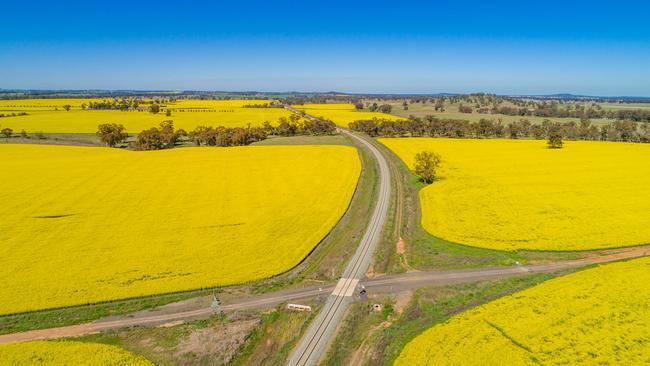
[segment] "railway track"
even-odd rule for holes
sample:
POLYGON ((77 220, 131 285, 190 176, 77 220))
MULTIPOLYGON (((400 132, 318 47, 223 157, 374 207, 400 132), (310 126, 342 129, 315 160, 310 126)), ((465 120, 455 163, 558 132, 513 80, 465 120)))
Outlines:
MULTIPOLYGON (((370 264, 374 252, 381 237, 390 202, 390 171, 388 163, 380 151, 366 140, 344 129, 339 129, 340 132, 349 136, 367 148, 378 163, 380 181, 378 198, 370 222, 355 253, 321 311, 309 328, 289 358, 288 365, 316 365, 326 349, 352 300, 360 281, 364 276, 370 264)), ((288 106, 289 110, 297 112, 288 106)), ((307 115, 307 118, 315 118, 307 115)))

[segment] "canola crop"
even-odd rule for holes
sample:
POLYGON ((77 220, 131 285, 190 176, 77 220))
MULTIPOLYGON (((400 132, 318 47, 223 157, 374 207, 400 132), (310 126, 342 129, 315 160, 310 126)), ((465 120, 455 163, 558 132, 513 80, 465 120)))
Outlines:
POLYGON ((563 149, 548 149, 545 141, 496 139, 388 138, 379 140, 395 153, 412 169, 416 152, 432 151, 441 155, 442 161, 437 180, 420 191, 423 227, 433 235, 457 243, 502 250, 586 250, 628 246, 650 243, 650 196, 647 192, 650 182, 650 145, 614 142, 568 141, 563 149))
MULTIPOLYGON (((87 106, 91 103, 109 102, 123 98, 39 98, 37 99, 14 99, 0 100, 0 111, 27 111, 31 110, 46 111, 51 111, 57 109, 62 109, 66 105, 71 106, 71 110, 78 109, 82 110, 82 104, 87 106)), ((180 99, 159 104, 163 109, 168 107, 173 109, 194 108, 216 109, 233 108, 241 108, 248 105, 267 105, 272 102, 268 100, 211 100, 189 99, 180 99)), ((155 100, 147 98, 139 98, 142 102, 141 106, 146 107, 155 100)))
POLYGON ((71 365, 80 366, 93 366, 97 365, 110 366, 153 366, 154 364, 143 357, 131 353, 115 346, 100 344, 69 341, 34 341, 30 342, 0 345, 0 364, 4 365, 65 366, 71 365))
POLYGON ((579 365, 635 365, 650 364, 650 337, 647 330, 650 325, 650 257, 631 261, 608 264, 551 280, 524 291, 510 295, 455 316, 446 322, 432 327, 408 343, 396 361, 395 365, 579 365))
POLYGON ((0 269, 0 314, 14 313, 246 282, 270 277, 288 270, 299 263, 324 237, 344 213, 354 192, 361 168, 357 150, 346 146, 253 146, 226 148, 194 148, 136 152, 116 149, 62 146, 0 144, 0 162, 5 173, 0 181, 0 269))
POLYGON ((0 113, 28 112, 28 115, 0 119, 0 126, 13 129, 15 134, 25 130, 28 134, 39 133, 96 133, 99 124, 108 123, 116 123, 124 125, 128 133, 138 133, 143 130, 157 126, 164 120, 173 120, 176 128, 190 131, 201 125, 210 126, 241 127, 251 126, 258 127, 267 121, 274 125, 280 117, 288 118, 292 113, 282 108, 246 108, 245 105, 258 104, 269 104, 264 100, 182 100, 162 105, 160 113, 154 114, 144 110, 139 111, 135 110, 124 111, 114 110, 93 110, 81 109, 81 103, 101 102, 101 99, 36 99, 32 100, 10 100, 0 101, 0 113), (64 104, 72 105, 70 112, 62 109, 64 104), (166 115, 166 109, 171 109, 171 116, 166 115))
POLYGON ((319 117, 330 120, 342 127, 348 128, 349 123, 359 120, 384 119, 393 120, 403 120, 403 118, 389 114, 377 112, 356 111, 355 106, 351 104, 304 104, 302 105, 293 105, 294 108, 316 117, 319 117))

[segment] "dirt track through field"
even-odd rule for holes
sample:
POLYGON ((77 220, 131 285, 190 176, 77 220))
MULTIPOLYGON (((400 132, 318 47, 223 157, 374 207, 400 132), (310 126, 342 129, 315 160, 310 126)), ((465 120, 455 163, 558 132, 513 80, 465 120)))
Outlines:
MULTIPOLYGON (((583 259, 544 263, 527 266, 492 267, 478 269, 432 272, 414 272, 396 275, 378 277, 368 280, 361 280, 360 284, 364 285, 369 292, 386 292, 391 293, 400 292, 406 289, 430 286, 441 286, 451 284, 472 282, 524 275, 530 273, 546 273, 604 263, 641 257, 650 254, 650 246, 643 246, 595 252, 583 259)), ((157 326, 172 322, 207 318, 213 314, 209 296, 167 305, 155 310, 139 312, 123 316, 104 319, 84 324, 0 335, 0 344, 36 340, 75 337, 113 329, 136 326, 157 326)), ((287 290, 234 300, 221 306, 226 313, 242 310, 269 308, 288 301, 296 301, 330 295, 334 288, 334 284, 329 286, 287 290)))

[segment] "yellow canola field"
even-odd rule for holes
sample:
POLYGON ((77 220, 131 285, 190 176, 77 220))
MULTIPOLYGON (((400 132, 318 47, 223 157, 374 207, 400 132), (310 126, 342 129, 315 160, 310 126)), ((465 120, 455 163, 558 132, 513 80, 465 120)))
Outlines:
POLYGON ((377 112, 372 112, 356 111, 355 106, 351 104, 304 104, 292 106, 295 108, 316 117, 321 117, 332 121, 342 127, 348 127, 349 123, 359 120, 381 119, 396 120, 402 120, 403 118, 388 114, 377 112))
POLYGON ((278 119, 282 117, 289 117, 292 113, 282 108, 234 108, 227 110, 188 112, 174 111, 171 116, 167 116, 163 113, 153 114, 146 111, 87 110, 55 111, 44 111, 28 112, 30 115, 4 118, 0 119, 0 126, 12 128, 16 134, 23 130, 30 134, 38 132, 47 133, 96 133, 99 124, 106 123, 116 123, 124 125, 129 133, 138 133, 145 129, 158 126, 160 122, 173 119, 175 128, 180 128, 190 131, 201 125, 210 126, 245 127, 250 123, 252 127, 261 127, 266 120, 275 125, 278 119))
MULTIPOLYGON (((115 98, 42 98, 38 99, 20 99, 0 100, 0 112, 15 111, 28 111, 32 110, 53 111, 55 108, 62 109, 64 105, 70 105, 73 109, 81 109, 82 103, 87 105, 91 102, 96 102, 111 101, 115 98)), ((232 108, 240 108, 246 105, 251 105, 268 104, 272 101, 266 100, 210 100, 188 99, 179 99, 175 101, 161 104, 166 108, 211 108, 215 109, 232 108)), ((146 98, 142 98, 143 101, 149 102, 153 99, 146 98)), ((121 101, 121 97, 116 99, 121 101)), ((147 106, 147 104, 142 104, 142 106, 147 106)), ((174 96, 164 98, 167 99, 174 96)))
POLYGON ((563 149, 548 149, 545 141, 496 139, 481 140, 467 139, 397 138, 379 140, 394 152, 413 170, 414 155, 421 151, 432 151, 441 155, 442 163, 439 173, 440 180, 420 190, 423 227, 433 235, 453 242, 502 250, 584 250, 627 246, 650 243, 650 193, 650 144, 607 142, 567 141, 563 149))
POLYGON ((0 365, 67 366, 71 365, 80 366, 153 366, 154 364, 143 357, 139 356, 117 347, 109 345, 69 341, 35 341, 31 342, 0 345, 0 365))
POLYGON ((299 263, 333 227, 346 210, 355 189, 361 168, 356 149, 344 146, 255 146, 224 148, 192 148, 138 152, 114 149, 61 146, 0 144, 0 162, 5 173, 0 182, 0 270, 0 314, 5 314, 246 282, 270 277, 288 270, 299 263))
MULTIPOLYGON (((184 108, 211 108, 215 109, 232 108, 240 108, 249 105, 267 105, 272 102, 269 100, 209 100, 187 99, 180 99, 170 103, 165 103, 165 106, 173 109, 184 108)), ((277 109, 283 109, 282 107, 277 109)))
POLYGON ((16 99, 0 100, 0 114, 2 112, 39 110, 48 111, 54 110, 55 108, 62 109, 64 105, 70 105, 74 109, 81 109, 82 104, 87 104, 90 102, 100 102, 104 99, 98 98, 43 98, 39 99, 16 99))
POLYGON ((650 337, 648 331, 650 323, 650 257, 605 265, 548 281, 530 289, 505 297, 456 316, 442 324, 432 327, 407 344, 396 361, 395 365, 550 365, 650 365, 650 337))

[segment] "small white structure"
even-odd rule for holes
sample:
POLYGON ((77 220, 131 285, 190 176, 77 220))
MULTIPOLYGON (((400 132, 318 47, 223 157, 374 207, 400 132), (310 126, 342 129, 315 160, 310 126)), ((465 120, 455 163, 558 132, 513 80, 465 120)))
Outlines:
POLYGON ((306 311, 311 312, 312 310, 312 308, 310 306, 297 304, 287 304, 286 308, 288 309, 286 310, 299 311, 306 311))
POLYGON ((382 310, 382 305, 380 304, 373 304, 373 311, 376 312, 381 312, 382 310))

